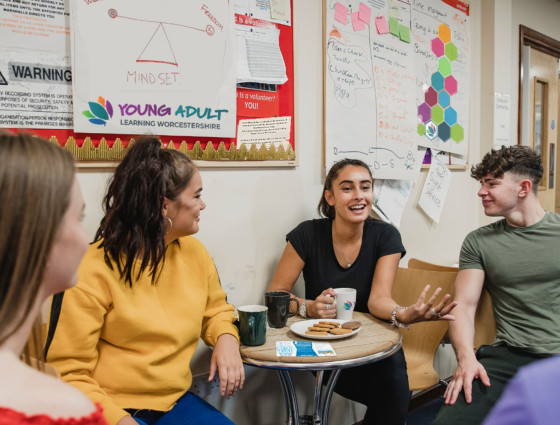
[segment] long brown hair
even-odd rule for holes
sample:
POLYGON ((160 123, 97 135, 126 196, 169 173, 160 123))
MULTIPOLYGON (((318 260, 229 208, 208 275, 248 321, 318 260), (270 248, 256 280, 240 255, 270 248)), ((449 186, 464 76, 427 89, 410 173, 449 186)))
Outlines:
MULTIPOLYGON (((74 161, 70 153, 50 142, 24 134, 15 135, 0 132, 0 346, 18 330, 31 312, 42 282, 46 265, 57 230, 69 205, 74 176, 74 161)), ((36 353, 28 353, 41 360, 41 343, 35 342, 36 353)), ((34 326, 34 333, 37 340, 37 326, 34 326)))
POLYGON ((162 148, 161 142, 156 137, 144 137, 135 142, 128 153, 116 169, 104 200, 105 215, 96 234, 94 241, 101 241, 100 248, 104 249, 106 263, 112 269, 115 262, 122 279, 131 286, 144 270, 149 269, 152 277, 152 283, 156 283, 158 266, 163 263, 165 248, 165 234, 168 228, 168 221, 163 214, 164 197, 175 201, 189 183, 197 168, 188 156, 178 151, 162 148), (137 275, 133 277, 133 270, 136 259, 142 259, 137 275))

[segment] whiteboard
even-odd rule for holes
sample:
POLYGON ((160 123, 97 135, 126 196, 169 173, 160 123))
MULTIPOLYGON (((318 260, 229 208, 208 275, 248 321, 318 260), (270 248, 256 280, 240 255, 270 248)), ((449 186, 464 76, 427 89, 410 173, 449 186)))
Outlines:
POLYGON ((455 0, 324 0, 324 109, 325 165, 327 170, 341 158, 359 158, 369 165, 375 178, 407 180, 415 178, 418 145, 462 155, 467 153, 469 36, 468 23, 468 4, 455 0), (442 48, 436 43, 436 53, 445 53, 438 57, 431 46, 441 24, 449 28, 442 48), (440 60, 443 56, 449 63, 441 62, 445 76, 441 75, 442 82, 435 78, 436 89, 432 87, 432 75, 440 71, 440 60), (383 21, 392 29, 389 33, 376 25, 383 21), (439 98, 446 86, 453 88, 453 94, 442 93, 440 106, 439 98), (453 133, 457 141, 451 138, 451 126, 456 124, 453 133), (437 136, 441 124, 443 139, 437 136), (431 105, 426 105, 426 92, 431 96, 428 100, 431 105), (447 60, 447 51, 454 60, 447 60), (452 124, 445 128, 446 119, 452 124), (446 45, 452 40, 453 48, 446 45))

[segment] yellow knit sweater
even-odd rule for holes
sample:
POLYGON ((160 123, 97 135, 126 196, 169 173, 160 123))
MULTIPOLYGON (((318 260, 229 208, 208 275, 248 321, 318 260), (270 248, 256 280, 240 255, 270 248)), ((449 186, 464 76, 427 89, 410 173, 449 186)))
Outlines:
POLYGON ((147 271, 131 287, 120 280, 117 269, 111 270, 104 261, 102 249, 98 249, 99 243, 91 245, 80 266, 77 286, 65 292, 60 318, 46 361, 58 368, 64 380, 87 394, 92 401, 100 403, 109 424, 115 424, 126 415, 125 408, 167 411, 191 387, 192 377, 189 365, 200 337, 209 345, 214 345, 221 334, 228 333, 238 337, 233 306, 227 303, 212 259, 202 244, 191 236, 179 239, 180 245, 172 243, 167 248, 163 270, 157 283, 153 285, 147 271))

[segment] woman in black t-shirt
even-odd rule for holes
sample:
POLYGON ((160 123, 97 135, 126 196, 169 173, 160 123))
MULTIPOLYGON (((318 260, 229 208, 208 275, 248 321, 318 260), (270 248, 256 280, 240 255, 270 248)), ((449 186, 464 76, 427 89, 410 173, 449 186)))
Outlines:
MULTIPOLYGON (((441 292, 439 287, 427 301, 428 284, 424 289, 413 306, 401 307, 391 298, 392 288, 399 262, 405 252, 398 230, 390 225, 370 217, 373 198, 373 178, 369 167, 360 160, 346 159, 336 163, 327 174, 318 210, 324 218, 302 222, 287 235, 287 244, 268 290, 291 291, 299 275, 303 272, 305 284, 305 298, 298 298, 300 305, 299 314, 304 317, 319 318, 336 318, 336 309, 332 307, 335 287, 354 287, 357 291, 355 311, 368 312, 399 327, 426 320, 454 320, 453 316, 449 314, 457 303, 449 301, 451 297, 447 293, 438 304, 437 299, 441 292)), ((408 381, 404 356, 401 350, 394 355, 377 363, 342 370, 334 390, 341 395, 369 406, 362 424, 405 424, 409 398, 408 381)))

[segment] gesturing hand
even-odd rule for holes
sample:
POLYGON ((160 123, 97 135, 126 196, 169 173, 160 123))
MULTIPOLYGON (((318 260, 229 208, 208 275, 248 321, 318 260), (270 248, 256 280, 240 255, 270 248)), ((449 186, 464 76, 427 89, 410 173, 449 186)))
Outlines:
POLYGON ((449 302, 451 298, 451 294, 445 294, 439 303, 435 304, 438 297, 442 293, 442 288, 437 288, 429 299, 425 302, 424 302, 428 292, 430 285, 426 285, 415 304, 407 307, 400 315, 400 321, 409 324, 423 321, 436 320, 455 320, 455 316, 449 314, 453 308, 458 304, 455 301, 449 302))

